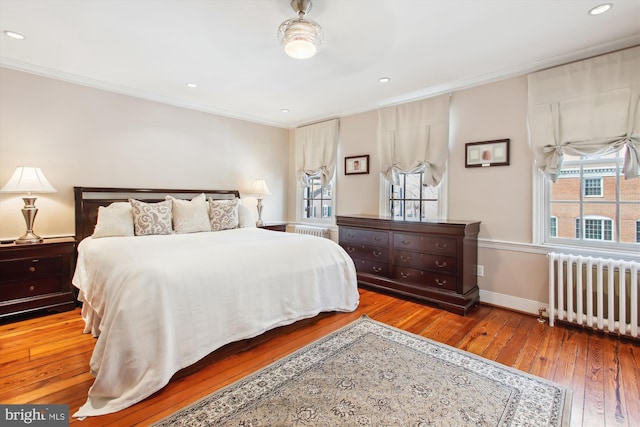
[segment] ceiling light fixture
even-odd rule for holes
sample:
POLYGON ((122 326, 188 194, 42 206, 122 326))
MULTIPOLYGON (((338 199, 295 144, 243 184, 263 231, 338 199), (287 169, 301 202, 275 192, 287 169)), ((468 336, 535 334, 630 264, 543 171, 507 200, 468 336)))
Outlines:
POLYGON ((305 19, 305 15, 311 10, 312 6, 311 0, 291 0, 291 6, 294 11, 298 13, 298 17, 284 21, 278 28, 278 38, 283 45, 286 53, 291 57, 298 59, 306 59, 314 56, 322 40, 322 29, 318 24, 311 20, 305 19))
POLYGON ((608 11, 612 8, 612 4, 610 3, 607 3, 596 6, 589 10, 588 14, 594 16, 602 14, 608 11))
POLYGON ((3 32, 5 33, 4 34, 11 38, 20 40, 24 40, 25 38, 25 36, 19 33, 12 31, 7 30, 3 32))
POLYGON ((290 110, 286 108, 282 108, 280 111, 283 113, 288 113, 289 111, 290 110))
POLYGON ((193 83, 186 83, 186 86, 190 88, 196 88, 197 86, 197 84, 193 83))
POLYGON ((379 77, 379 82, 382 83, 388 83, 391 79, 388 77, 381 77, 380 79, 379 77))

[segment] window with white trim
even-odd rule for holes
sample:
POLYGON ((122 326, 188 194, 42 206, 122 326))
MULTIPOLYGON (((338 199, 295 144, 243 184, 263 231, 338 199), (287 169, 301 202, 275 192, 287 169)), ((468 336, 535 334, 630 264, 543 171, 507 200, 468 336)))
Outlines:
POLYGON ((393 219, 407 221, 419 221, 434 220, 438 218, 439 191, 437 187, 423 186, 423 171, 416 173, 399 173, 399 185, 391 185, 389 196, 389 210, 393 219))
POLYGON ((302 197, 301 218, 305 220, 313 220, 330 221, 333 217, 333 193, 332 188, 333 186, 331 182, 323 188, 320 175, 308 176, 308 185, 302 188, 302 197))
POLYGON ((640 178, 625 179, 622 170, 624 162, 624 151, 619 151, 608 155, 576 156, 565 155, 556 183, 547 177, 540 180, 543 186, 545 217, 543 243, 583 246, 595 249, 606 248, 637 251, 638 247, 637 219, 640 215, 640 178))

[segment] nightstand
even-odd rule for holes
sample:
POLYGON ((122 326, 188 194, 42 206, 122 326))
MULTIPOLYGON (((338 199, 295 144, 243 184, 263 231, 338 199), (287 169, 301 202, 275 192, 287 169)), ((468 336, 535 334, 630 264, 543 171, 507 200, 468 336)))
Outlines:
POLYGON ((281 222, 283 223, 278 223, 264 224, 263 226, 257 227, 260 228, 276 231, 285 232, 286 230, 287 223, 285 222, 281 222))
POLYGON ((75 299, 71 283, 71 277, 74 267, 76 242, 72 237, 44 239, 42 243, 17 245, 13 243, 5 244, 0 244, 0 321, 10 316, 42 310, 62 311, 69 310, 75 308, 75 299))

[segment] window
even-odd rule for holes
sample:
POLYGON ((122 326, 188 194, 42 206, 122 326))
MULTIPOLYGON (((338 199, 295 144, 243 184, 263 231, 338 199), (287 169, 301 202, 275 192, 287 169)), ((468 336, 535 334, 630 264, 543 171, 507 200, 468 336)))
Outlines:
POLYGON ((636 243, 640 243, 640 220, 637 220, 636 223, 636 243))
POLYGON ((582 237, 586 240, 605 240, 609 241, 613 240, 612 223, 613 225, 612 219, 602 218, 584 218, 584 228, 581 224, 580 218, 576 218, 576 238, 580 239, 582 237), (581 235, 581 230, 584 229, 584 236, 581 235))
POLYGON ((550 217, 549 230, 549 236, 552 237, 557 237, 557 217, 553 216, 550 217))
POLYGON ((545 201, 546 234, 543 238, 543 243, 571 245, 580 245, 592 248, 606 248, 638 251, 638 219, 640 215, 640 178, 625 179, 622 170, 624 162, 624 149, 618 152, 602 156, 565 156, 556 182, 543 178, 545 201))
POLYGON ((301 218, 315 220, 330 220, 333 216, 333 201, 332 182, 322 188, 320 175, 318 175, 308 177, 308 185, 303 188, 301 218))
POLYGON ((596 178, 590 178, 584 177, 584 193, 585 197, 595 196, 602 197, 602 177, 596 178))
POLYGON ((389 199, 389 211, 394 220, 415 221, 434 220, 438 218, 439 198, 439 187, 428 187, 423 185, 423 171, 415 173, 399 173, 400 185, 390 185, 389 199))

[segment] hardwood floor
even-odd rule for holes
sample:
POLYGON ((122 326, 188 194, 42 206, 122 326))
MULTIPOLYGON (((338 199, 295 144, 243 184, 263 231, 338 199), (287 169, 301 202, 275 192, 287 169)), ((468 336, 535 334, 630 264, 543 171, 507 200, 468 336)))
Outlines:
MULTIPOLYGON (((533 317, 498 308, 482 305, 463 317, 429 306, 362 289, 360 307, 354 313, 330 313, 286 327, 282 330, 218 350, 196 367, 181 373, 163 389, 144 401, 117 413, 79 421, 72 418, 71 424, 78 427, 148 425, 347 324, 366 313, 371 318, 573 388, 571 426, 640 426, 640 343, 633 341, 616 339, 602 334, 563 326, 550 327, 540 323, 533 317)), ((83 404, 92 381, 88 366, 95 339, 87 334, 82 334, 83 324, 78 310, 0 325, 0 404, 22 403, 69 404, 71 415, 83 404)))

